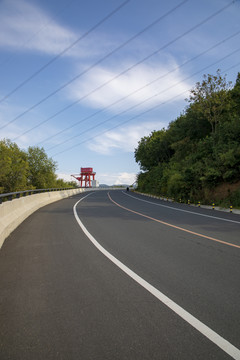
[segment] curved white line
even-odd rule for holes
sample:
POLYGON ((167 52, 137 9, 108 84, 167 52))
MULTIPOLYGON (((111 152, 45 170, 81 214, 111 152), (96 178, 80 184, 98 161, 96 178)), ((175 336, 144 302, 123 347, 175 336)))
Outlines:
POLYGON ((128 196, 137 200, 149 203, 154 205, 163 207, 178 211, 189 213, 196 215, 201 216, 212 218, 223 221, 225 221, 240 224, 240 222, 229 219, 221 218, 209 215, 198 213, 187 210, 177 208, 165 205, 152 202, 147 200, 141 199, 126 193, 127 192, 122 191, 122 193, 128 196))
POLYGON ((90 233, 83 224, 78 215, 76 208, 79 203, 88 196, 92 194, 91 193, 77 201, 73 208, 74 215, 79 225, 85 234, 98 250, 110 260, 119 268, 154 296, 197 330, 220 348, 234 359, 236 360, 240 360, 240 350, 233 345, 207 326, 177 304, 161 292, 139 276, 110 253, 97 242, 97 241, 90 233))

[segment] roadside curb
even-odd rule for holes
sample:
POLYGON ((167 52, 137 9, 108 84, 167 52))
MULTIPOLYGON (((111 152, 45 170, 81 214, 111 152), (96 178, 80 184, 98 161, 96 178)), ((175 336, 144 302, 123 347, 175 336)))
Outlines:
MULTIPOLYGON (((173 202, 175 201, 169 198, 161 197, 150 194, 143 193, 136 191, 134 191, 135 193, 152 198, 158 199, 161 200, 168 202, 173 202)), ((230 213, 230 209, 224 208, 217 206, 215 206, 214 209, 220 211, 230 213)), ((212 209, 212 206, 208 205, 202 205, 201 203, 200 208, 208 209, 212 209)), ((240 210, 238 209, 233 208, 232 211, 233 214, 240 214, 240 210)), ((198 204, 190 204, 187 206, 199 207, 198 204)))

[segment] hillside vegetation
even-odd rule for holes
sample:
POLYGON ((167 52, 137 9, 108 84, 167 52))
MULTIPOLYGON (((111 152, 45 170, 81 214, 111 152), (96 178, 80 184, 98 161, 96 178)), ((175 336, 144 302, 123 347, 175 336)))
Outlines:
POLYGON ((70 187, 75 187, 75 183, 67 183, 60 179, 57 179, 55 172, 57 168, 57 163, 47 156, 43 148, 35 147, 29 147, 27 151, 21 150, 16 143, 3 139, 5 140, 0 141, 0 193, 7 193, 25 190, 70 187))
POLYGON ((184 201, 189 200, 193 202, 200 201, 209 204, 213 202, 225 206, 240 207, 240 72, 234 85, 226 81, 226 77, 221 75, 219 69, 215 75, 204 75, 202 82, 198 82, 190 92, 189 103, 183 114, 169 124, 168 128, 153 132, 139 141, 138 146, 135 150, 135 159, 139 164, 142 171, 138 175, 138 190, 142 192, 163 195, 184 201))

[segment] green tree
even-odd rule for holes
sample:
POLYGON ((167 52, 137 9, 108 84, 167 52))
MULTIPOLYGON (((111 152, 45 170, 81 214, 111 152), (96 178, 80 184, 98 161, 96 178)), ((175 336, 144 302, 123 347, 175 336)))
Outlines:
POLYGON ((139 163, 141 170, 145 171, 151 168, 152 162, 151 158, 148 153, 148 149, 149 137, 146 136, 142 138, 141 139, 138 143, 138 147, 136 148, 134 153, 136 162, 139 163))
POLYGON ((57 168, 57 164, 52 159, 48 157, 44 149, 37 147, 28 147, 27 158, 29 166, 29 172, 28 177, 29 183, 33 185, 36 188, 48 188, 55 187, 56 181, 56 176, 55 172, 57 168))
POLYGON ((210 123, 212 128, 212 133, 216 133, 218 123, 219 123, 224 112, 229 109, 231 105, 230 100, 230 94, 229 90, 232 82, 226 82, 226 77, 221 75, 218 69, 216 75, 204 74, 202 83, 197 82, 195 87, 191 90, 189 100, 190 103, 194 103, 197 108, 210 123))
MULTIPOLYGON (((138 187, 140 191, 168 196, 195 201, 203 201, 207 203, 221 199, 221 190, 225 185, 229 188, 236 189, 240 176, 240 72, 234 86, 231 90, 230 84, 217 70, 217 76, 205 75, 202 83, 198 83, 191 93, 190 103, 183 113, 175 120, 171 122, 166 130, 155 131, 141 140, 138 147, 135 151, 135 158, 145 172, 138 174, 138 187)), ((236 190, 233 195, 229 189, 228 200, 235 204, 239 204, 239 198, 240 190, 236 190)))
POLYGON ((211 133, 211 126, 207 119, 200 113, 197 104, 190 104, 183 114, 182 114, 175 120, 170 123, 167 132, 168 137, 172 145, 173 144, 183 140, 187 138, 192 142, 197 141, 203 138, 211 133))
POLYGON ((183 194, 183 192, 185 185, 184 179, 181 173, 179 172, 174 172, 169 178, 168 180, 167 193, 172 196, 176 198, 176 197, 180 197, 181 198, 183 194))
POLYGON ((170 142, 167 136, 167 133, 165 129, 163 129, 159 131, 153 131, 148 137, 144 137, 139 141, 138 146, 135 150, 135 159, 140 165, 141 169, 145 171, 150 169, 161 164, 165 163, 169 161, 174 151, 170 147, 170 142))
POLYGON ((239 72, 237 77, 235 85, 231 92, 231 97, 233 101, 233 105, 232 107, 234 112, 239 116, 240 116, 240 72, 239 72))
POLYGON ((27 185, 28 164, 27 160, 27 156, 25 152, 19 149, 18 144, 13 143, 9 140, 3 139, 5 140, 0 141, 0 192, 4 193, 20 191, 26 189, 27 185))

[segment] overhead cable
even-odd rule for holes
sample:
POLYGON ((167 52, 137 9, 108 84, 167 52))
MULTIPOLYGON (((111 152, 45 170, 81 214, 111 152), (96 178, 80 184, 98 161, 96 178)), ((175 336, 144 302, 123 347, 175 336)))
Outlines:
POLYGON ((166 104, 181 96, 189 91, 190 90, 187 90, 181 93, 162 103, 158 104, 153 107, 142 112, 120 123, 97 134, 85 140, 66 149, 56 153, 50 156, 54 157, 67 151, 72 150, 72 149, 81 145, 89 141, 106 133, 114 129, 124 125, 156 109, 162 105, 166 104))
MULTIPOLYGON (((185 32, 153 52, 125 70, 110 80, 101 85, 95 89, 90 93, 84 96, 73 103, 65 107, 65 109, 59 111, 44 122, 45 122, 55 117, 64 111, 83 100, 85 98, 117 78, 121 76, 152 57, 168 47, 188 34, 204 24, 225 10, 237 0, 233 0, 228 4, 223 7, 202 21, 185 32)), ((151 27, 151 26, 174 10, 188 0, 185 0, 176 7, 167 13, 131 38, 109 53, 92 65, 63 85, 32 106, 1 127, 0 126, 0 130, 4 128, 17 120, 41 104, 76 80, 84 74, 85 74, 104 60, 110 56, 123 47, 138 36, 151 27)))
MULTIPOLYGON (((99 125, 103 125, 103 124, 120 115, 135 108, 152 99, 180 84, 184 81, 185 81, 195 76, 209 68, 215 65, 229 57, 235 53, 240 51, 240 47, 238 49, 232 52, 218 60, 208 65, 187 77, 181 81, 155 94, 141 102, 124 111, 123 112, 101 122, 99 125)), ((183 94, 190 91, 190 89, 189 89, 177 95, 172 98, 154 106, 122 122, 100 133, 99 134, 72 146, 60 152, 56 153, 51 156, 56 156, 64 152, 72 149, 92 139, 123 125, 136 119, 154 110, 163 105, 172 101, 183 94)), ((80 136, 88 131, 92 130, 98 126, 97 124, 89 129, 79 134, 72 137, 68 140, 71 140, 76 137, 80 136)), ((57 145, 60 145, 66 142, 67 141, 65 141, 57 145)), ((51 148, 55 148, 57 146, 55 146, 51 148)))
POLYGON ((50 65, 75 46, 78 43, 82 40, 102 24, 116 13, 128 3, 132 0, 125 0, 125 1, 112 11, 95 25, 83 34, 58 54, 41 67, 30 76, 21 83, 1 99, 0 98, 0 103, 7 99, 9 97, 35 77, 50 65))
POLYGON ((0 130, 4 128, 17 120, 50 98, 65 88, 73 82, 78 79, 82 76, 87 73, 102 62, 124 47, 139 36, 141 35, 159 22, 167 16, 169 15, 189 0, 185 0, 154 21, 142 30, 136 34, 116 48, 110 52, 102 58, 90 66, 70 80, 55 90, 39 101, 30 107, 10 121, 5 124, 1 127, 0 126, 0 130))
MULTIPOLYGON (((181 64, 162 75, 159 76, 153 80, 149 82, 143 86, 133 91, 127 95, 115 101, 111 104, 103 109, 98 110, 92 114, 87 116, 62 130, 55 134, 41 141, 36 145, 41 144, 53 138, 74 127, 107 110, 121 102, 127 99, 133 95, 155 83, 160 80, 164 78, 170 74, 186 65, 219 46, 236 36, 240 34, 240 30, 229 36, 217 43, 205 50, 199 54, 187 60, 181 64)), ((14 141, 39 127, 48 121, 49 121, 49 118, 27 130, 13 139, 13 141, 14 141)), ((64 112, 65 110, 67 108, 64 108, 64 112)))
MULTIPOLYGON (((148 55, 141 60, 126 69, 106 82, 96 88, 86 95, 85 95, 79 99, 68 105, 63 109, 58 111, 47 119, 41 122, 40 125, 54 118, 70 108, 75 105, 79 103, 87 97, 108 84, 112 81, 116 79, 134 68, 152 57, 158 53, 190 33, 219 14, 225 10, 237 0, 233 0, 231 3, 223 7, 199 23, 175 38, 169 42, 148 55)), ((0 126, 0 130, 4 128, 26 114, 51 97, 70 84, 84 74, 89 71, 98 64, 127 44, 148 29, 154 24, 161 19, 177 8, 175 7, 167 13, 160 18, 159 18, 148 26, 125 42, 105 56, 66 83, 44 98, 34 105, 29 108, 19 115, 1 127, 0 126)), ((178 7, 185 2, 178 5, 178 7)))
MULTIPOLYGON (((27 44, 31 43, 32 40, 47 27, 48 27, 50 23, 51 25, 52 19, 48 21, 48 22, 41 26, 41 28, 37 31, 35 33, 31 34, 30 38, 28 38, 25 42, 18 46, 18 50, 20 48, 25 48, 27 44)), ((62 8, 54 14, 60 14, 64 11, 66 7, 69 7, 73 1, 77 1, 75 0, 66 0, 66 3, 63 8, 62 8)), ((16 50, 15 53, 11 55, 6 59, 4 60, 0 63, 0 67, 12 59, 16 53, 16 50)), ((5 99, 1 99, 0 102, 4 100, 5 99)))

